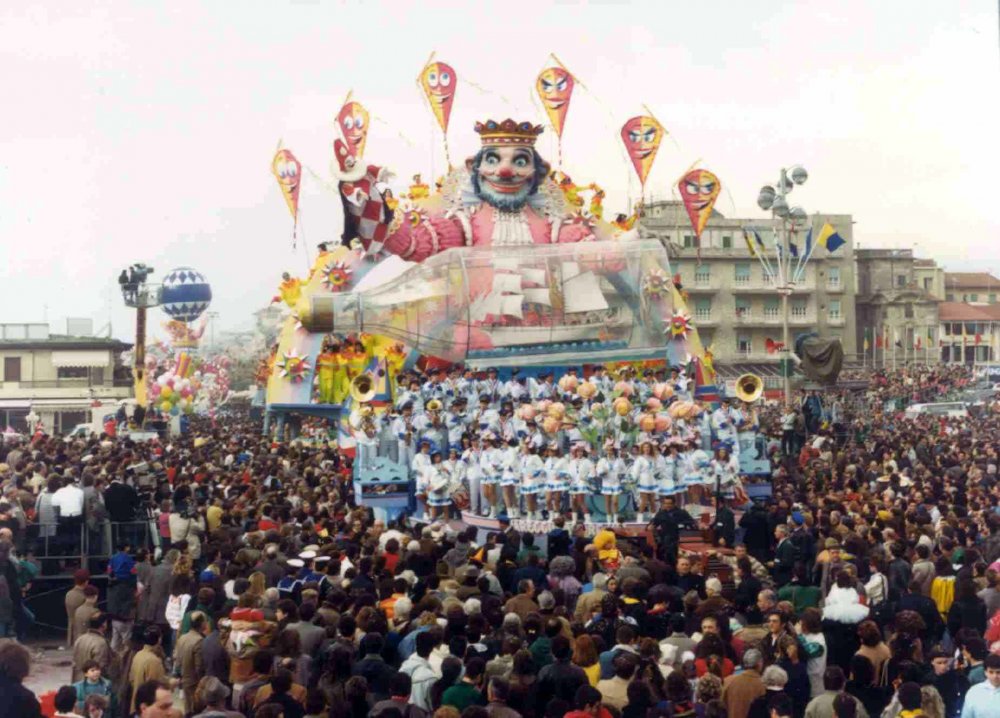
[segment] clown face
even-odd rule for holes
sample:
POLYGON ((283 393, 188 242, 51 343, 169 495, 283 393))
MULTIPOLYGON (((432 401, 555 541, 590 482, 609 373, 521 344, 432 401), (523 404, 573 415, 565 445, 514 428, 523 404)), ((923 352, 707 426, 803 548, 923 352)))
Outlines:
POLYGON ((420 79, 421 85, 443 132, 447 132, 447 129, 457 83, 457 75, 451 66, 445 63, 435 62, 427 65, 421 74, 420 79))
POLYGON ((569 104, 574 87, 573 77, 563 68, 556 67, 543 70, 536 81, 536 89, 552 124, 556 128, 557 134, 561 136, 569 104))
POLYGON ((517 210, 525 205, 530 195, 536 190, 538 182, 538 166, 533 149, 525 147, 486 146, 472 162, 472 166, 474 189, 479 197, 494 207, 505 210, 517 210))
POLYGON ((642 183, 645 182, 665 132, 662 126, 654 118, 646 116, 633 117, 625 123, 621 131, 621 135, 628 154, 642 183))
POLYGON ((345 104, 341 109, 337 118, 340 128, 347 143, 358 157, 362 156, 367 136, 369 125, 369 113, 360 103, 352 101, 345 104))
POLYGON ((680 180, 678 187, 682 200, 697 235, 700 236, 711 214, 712 209, 721 191, 721 184, 714 174, 706 170, 697 169, 688 173, 680 180))

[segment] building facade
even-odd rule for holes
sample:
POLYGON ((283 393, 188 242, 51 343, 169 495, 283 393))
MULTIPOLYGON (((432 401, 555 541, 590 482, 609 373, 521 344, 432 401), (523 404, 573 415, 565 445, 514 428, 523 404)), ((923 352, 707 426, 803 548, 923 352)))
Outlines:
POLYGON ((1000 297, 1000 280, 987 272, 944 272, 944 300, 950 302, 993 305, 998 303, 998 297, 1000 297))
POLYGON ((909 361, 934 362, 940 357, 933 347, 938 347, 940 334, 938 308, 941 298, 936 292, 941 292, 941 270, 927 260, 914 259, 911 249, 857 249, 855 253, 857 278, 856 309, 857 344, 862 348, 864 362, 881 366, 909 361))
MULTIPOLYGON (((700 257, 688 216, 682 204, 673 200, 648 204, 642 223, 642 233, 664 241, 670 250, 673 269, 678 274, 689 297, 689 308, 704 345, 712 350, 717 366, 732 365, 736 371, 747 365, 777 365, 780 354, 773 350, 774 344, 783 342, 781 299, 764 264, 757 255, 763 255, 773 267, 777 260, 774 250, 751 253, 743 236, 744 227, 752 226, 762 230, 765 246, 772 247, 771 219, 735 219, 713 212, 701 237, 700 257)), ((789 320, 791 343, 800 334, 817 331, 821 336, 840 338, 849 360, 857 352, 854 307, 855 287, 851 215, 818 215, 809 219, 815 235, 826 221, 831 223, 847 244, 832 252, 816 247, 790 297, 789 320)), ((802 229, 792 240, 804 254, 806 231, 802 229)))
POLYGON ((995 362, 1000 356, 1000 304, 988 304, 984 305, 967 303, 943 302, 939 305, 939 316, 940 324, 938 353, 942 362, 972 364, 995 362))
POLYGON ((37 416, 47 432, 67 432, 77 424, 91 421, 91 410, 98 402, 113 409, 119 400, 131 397, 133 393, 131 370, 121 364, 120 354, 132 346, 114 339, 88 336, 51 335, 48 324, 0 324, 0 431, 9 426, 19 432, 30 431, 28 416, 37 416))

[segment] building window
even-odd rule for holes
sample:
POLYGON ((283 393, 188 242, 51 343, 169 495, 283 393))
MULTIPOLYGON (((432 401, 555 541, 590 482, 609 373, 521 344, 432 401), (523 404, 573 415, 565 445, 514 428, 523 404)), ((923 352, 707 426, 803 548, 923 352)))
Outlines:
POLYGON ((988 299, 989 303, 996 303, 997 299, 997 297, 996 293, 991 293, 988 295, 988 299))
POLYGON ((837 290, 841 288, 841 276, 840 267, 832 266, 827 269, 827 288, 837 290))
POLYGON ((828 319, 832 321, 838 321, 842 318, 841 311, 841 301, 838 299, 831 299, 828 304, 828 319))
POLYGON ((63 411, 56 414, 57 431, 66 434, 73 430, 76 426, 87 422, 87 411, 63 411))
POLYGON ((750 335, 744 335, 742 334, 737 336, 737 351, 742 354, 750 354, 752 351, 752 339, 750 335))
POLYGON ((908 303, 904 305, 904 318, 908 319, 912 319, 914 316, 914 312, 913 305, 908 303))
POLYGON ((896 280, 896 287, 905 287, 907 283, 906 279, 906 275, 902 274, 901 275, 897 275, 896 280))
POLYGON ((21 357, 4 357, 4 382, 21 382, 21 357))
POLYGON ((751 315, 751 303, 749 299, 741 297, 735 297, 735 315, 738 321, 743 321, 749 319, 751 315))
POLYGON ((778 297, 765 297, 763 311, 763 315, 766 320, 778 320, 780 316, 780 301, 778 297))
POLYGON ((736 262, 734 266, 734 281, 736 285, 748 285, 750 282, 750 262, 736 262))
POLYGON ((88 374, 88 371, 86 367, 57 367, 57 378, 62 379, 87 378, 88 374))
POLYGON ((711 273, 709 264, 699 264, 695 270, 695 284, 698 286, 707 287, 710 283, 711 273))
POLYGON ((694 235, 683 235, 683 247, 687 249, 691 249, 696 247, 696 241, 694 235))
POLYGON ((798 319, 805 319, 807 312, 807 305, 805 299, 792 298, 791 303, 790 312, 792 317, 798 319))
POLYGON ((969 301, 972 302, 977 302, 978 300, 978 295, 977 293, 973 293, 969 295, 969 301))
POLYGON ((946 301, 951 302, 955 301, 955 295, 952 293, 947 293, 946 296, 946 301))
POLYGON ((733 244, 732 237, 724 235, 722 238, 722 249, 733 249, 733 244))
POLYGON ((709 321, 711 318, 711 309, 712 305, 711 298, 705 297, 698 297, 695 301, 695 317, 696 321, 709 321))
POLYGON ((930 292, 932 288, 932 284, 933 280, 931 277, 925 277, 923 280, 923 287, 925 291, 930 292))

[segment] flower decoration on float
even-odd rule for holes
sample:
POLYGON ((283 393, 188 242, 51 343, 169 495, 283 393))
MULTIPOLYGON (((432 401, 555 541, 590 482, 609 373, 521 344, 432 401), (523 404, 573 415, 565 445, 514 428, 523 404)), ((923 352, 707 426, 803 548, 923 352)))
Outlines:
POLYGON ((301 382, 308 374, 311 368, 306 357, 299 355, 296 349, 292 348, 289 352, 284 353, 281 359, 276 365, 279 370, 279 375, 293 382, 301 382))
POLYGON ((668 293, 671 281, 666 272, 662 269, 657 267, 650 270, 643 279, 643 290, 647 296, 659 298, 668 293))
POLYGON ((353 271, 344 261, 338 261, 328 265, 323 269, 322 280, 325 287, 329 290, 335 292, 341 292, 349 286, 353 271))
POLYGON ((668 330, 674 338, 686 338, 693 328, 693 323, 691 317, 687 314, 683 312, 676 312, 672 316, 668 330))

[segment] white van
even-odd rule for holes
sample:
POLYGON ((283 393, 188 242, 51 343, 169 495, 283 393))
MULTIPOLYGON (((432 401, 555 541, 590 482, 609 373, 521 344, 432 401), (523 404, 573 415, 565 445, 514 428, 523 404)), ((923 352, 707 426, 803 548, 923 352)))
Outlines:
POLYGON ((934 403, 914 404, 906 408, 904 415, 908 418, 915 418, 919 415, 926 414, 934 416, 944 416, 950 418, 964 418, 969 416, 968 410, 965 404, 961 402, 943 402, 941 403, 934 403))

